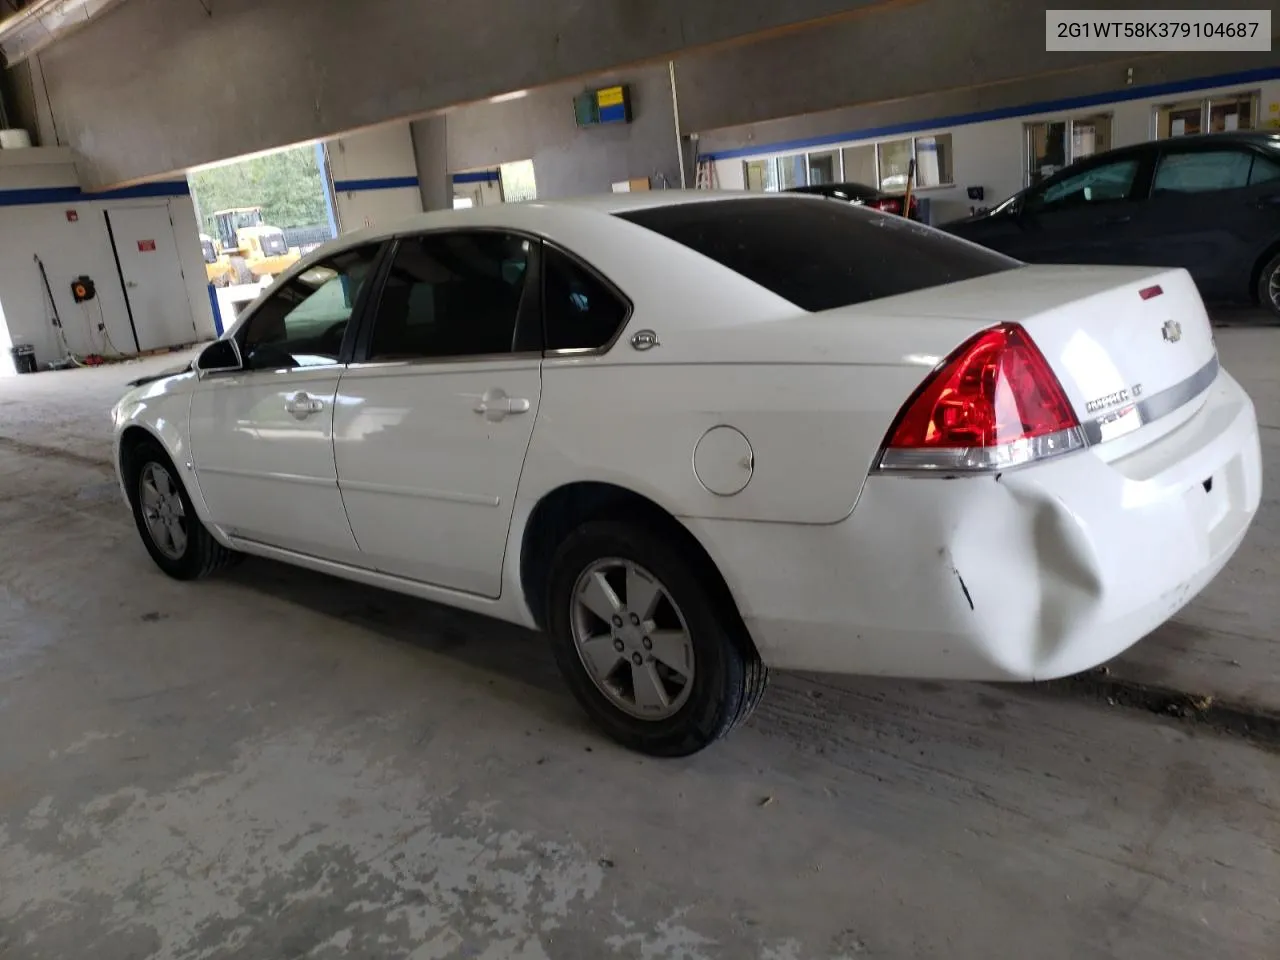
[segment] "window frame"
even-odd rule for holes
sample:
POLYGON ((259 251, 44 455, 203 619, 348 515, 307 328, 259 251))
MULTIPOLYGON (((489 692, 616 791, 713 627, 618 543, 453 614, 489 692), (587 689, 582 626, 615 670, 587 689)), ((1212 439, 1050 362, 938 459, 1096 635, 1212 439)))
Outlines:
POLYGON ((242 358, 242 367, 237 371, 212 371, 209 376, 273 374, 281 372, 323 370, 348 366, 356 348, 358 335, 365 325, 364 319, 369 306, 370 299, 376 291, 379 296, 391 241, 387 238, 363 243, 354 243, 308 262, 287 274, 280 288, 257 304, 238 322, 230 333, 242 358), (301 365, 254 368, 248 367, 248 356, 245 346, 248 331, 261 310, 289 283, 309 270, 328 265, 335 257, 364 248, 375 248, 367 280, 354 303, 337 357, 332 365, 301 365))
MULTIPOLYGON (((1232 141, 1208 143, 1199 142, 1188 144, 1178 142, 1183 138, 1171 137, 1158 141, 1162 146, 1154 160, 1146 193, 1141 200, 1156 200, 1156 181, 1162 164, 1167 157, 1214 153, 1235 152, 1246 154, 1250 157, 1250 165, 1246 174, 1245 183, 1241 186, 1199 191, 1168 191, 1168 197, 1214 196, 1235 191, 1247 190, 1256 186, 1251 183, 1253 165, 1263 153, 1247 142, 1232 141)), ((1280 158, 1269 158, 1274 163, 1280 164, 1280 158)))
POLYGON ((540 358, 543 354, 541 251, 542 238, 526 230, 490 225, 464 227, 446 226, 397 234, 390 237, 376 281, 377 300, 371 305, 367 305, 356 335, 351 358, 348 362, 348 369, 371 369, 426 365, 457 364, 540 358), (377 313, 389 274, 402 242, 434 235, 461 233, 495 233, 527 240, 531 243, 529 264, 516 320, 517 331, 524 324, 531 324, 539 345, 536 349, 497 353, 387 360, 370 360, 369 356, 377 313), (538 294, 530 294, 530 277, 537 286, 538 294), (537 315, 526 318, 526 313, 537 315))
POLYGON ((1263 102, 1260 88, 1250 88, 1226 93, 1206 94, 1198 98, 1189 97, 1185 100, 1155 103, 1151 108, 1149 132, 1149 141, 1162 143, 1179 141, 1183 135, 1174 135, 1171 130, 1167 136, 1160 136, 1160 111, 1173 109, 1181 104, 1188 104, 1198 99, 1200 112, 1200 131, 1197 135, 1210 135, 1211 118, 1214 103, 1237 102, 1246 99, 1250 100, 1252 123, 1249 128, 1240 128, 1236 131, 1220 131, 1220 133, 1234 132, 1247 133, 1263 132, 1261 110, 1263 102))
POLYGON ((1048 215, 1082 209, 1078 206, 1046 210, 1043 206, 1033 207, 1031 201, 1033 195, 1046 193, 1050 188, 1067 179, 1087 174, 1095 170, 1131 161, 1136 164, 1133 180, 1125 197, 1087 203, 1084 208, 1096 208, 1113 204, 1145 201, 1149 198, 1156 164, 1155 150, 1131 149, 1118 156, 1113 155, 1119 151, 1108 151, 1077 164, 1070 165, 1032 187, 1024 188, 1018 207, 1018 215, 1037 216, 1048 215))
POLYGON ((1044 183, 1047 177, 1032 184, 1032 162, 1035 156, 1034 141, 1034 128, 1060 123, 1064 124, 1064 164, 1054 176, 1076 164, 1085 162, 1091 158, 1118 149, 1113 144, 1104 150, 1077 157, 1074 144, 1076 123, 1086 124, 1093 120, 1105 120, 1107 127, 1107 143, 1114 144, 1114 110, 1100 110, 1095 113, 1076 113, 1065 116, 1052 116, 1023 122, 1023 189, 1030 189, 1044 183))
POLYGON ((564 256, 578 268, 600 283, 624 308, 623 317, 612 337, 603 346, 592 348, 574 348, 546 349, 545 345, 549 342, 546 329, 546 273, 542 268, 546 261, 545 256, 539 258, 539 280, 541 284, 539 312, 542 326, 543 357, 549 359, 564 357, 581 357, 602 356, 608 353, 622 337, 634 314, 634 302, 611 279, 583 258, 557 242, 542 237, 543 249, 550 248, 564 256))

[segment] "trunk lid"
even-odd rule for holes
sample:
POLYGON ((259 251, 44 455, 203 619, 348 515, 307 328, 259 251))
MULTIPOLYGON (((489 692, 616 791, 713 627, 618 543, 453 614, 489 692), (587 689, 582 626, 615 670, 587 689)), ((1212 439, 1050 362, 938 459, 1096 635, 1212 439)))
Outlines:
POLYGON ((1209 319, 1195 284, 1184 269, 1077 266, 1030 266, 878 302, 878 311, 917 317, 947 317, 995 323, 1016 322, 1024 327, 1055 372, 1092 444, 1100 444, 1134 433, 1181 410, 1186 418, 1205 401, 1205 392, 1217 374, 1216 348, 1209 319))

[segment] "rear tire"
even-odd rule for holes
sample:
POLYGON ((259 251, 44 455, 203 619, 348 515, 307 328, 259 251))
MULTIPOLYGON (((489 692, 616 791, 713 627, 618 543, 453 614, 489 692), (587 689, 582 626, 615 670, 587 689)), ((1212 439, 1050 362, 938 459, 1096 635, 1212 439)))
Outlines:
POLYGON ((1257 290, 1257 294, 1260 305, 1267 309, 1274 318, 1280 319, 1280 253, 1269 260, 1260 272, 1257 290))
POLYGON ((133 448, 128 455, 125 481, 139 534, 152 558, 162 571, 177 580, 194 580, 208 576, 238 560, 240 555, 218 543, 200 520, 171 460, 157 442, 145 441, 133 448))
POLYGON ((680 549, 650 526, 614 521, 593 521, 580 526, 564 540, 553 559, 547 599, 547 626, 557 663, 577 701, 604 732, 627 748, 653 756, 674 757, 695 754, 742 724, 759 704, 769 675, 721 588, 680 549))

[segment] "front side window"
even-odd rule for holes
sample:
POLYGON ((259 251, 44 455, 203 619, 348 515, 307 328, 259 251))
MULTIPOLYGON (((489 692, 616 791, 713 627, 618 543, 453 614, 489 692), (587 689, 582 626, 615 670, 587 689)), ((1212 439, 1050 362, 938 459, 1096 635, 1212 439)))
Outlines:
POLYGON ((437 359, 506 354, 526 347, 518 342, 518 325, 531 257, 532 240, 499 232, 467 231, 427 234, 401 240, 389 271, 375 317, 368 357, 370 361, 437 359))
POLYGON ((1052 182, 1028 195, 1027 210, 1031 212, 1048 212, 1078 206, 1126 199, 1130 194, 1138 171, 1139 161, 1135 158, 1099 165, 1052 182))
POLYGON ((589 350, 602 348, 613 339, 626 319, 629 308, 605 283, 577 264, 569 256, 547 245, 542 256, 545 281, 544 320, 547 350, 589 350))
POLYGON ((877 213, 855 204, 827 202, 796 196, 684 203, 627 212, 619 217, 651 230, 725 266, 806 311, 822 311, 983 276, 1021 266, 1016 260, 917 224, 903 217, 877 213))
POLYGON ((345 333, 362 288, 378 255, 380 245, 372 244, 341 252, 310 267, 289 280, 254 312, 237 337, 248 369, 274 369, 337 364, 345 333))
POLYGON ((1248 185, 1253 161, 1253 153, 1241 150, 1216 150, 1175 153, 1166 153, 1159 162, 1152 185, 1152 195, 1198 193, 1244 188, 1248 185))

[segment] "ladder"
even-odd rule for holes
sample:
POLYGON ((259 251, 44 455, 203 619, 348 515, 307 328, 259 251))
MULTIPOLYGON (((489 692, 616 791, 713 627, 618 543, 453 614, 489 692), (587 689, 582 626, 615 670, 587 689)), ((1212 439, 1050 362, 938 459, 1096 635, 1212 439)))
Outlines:
POLYGON ((695 189, 712 190, 718 189, 718 177, 714 160, 708 159, 700 159, 697 163, 695 189))

